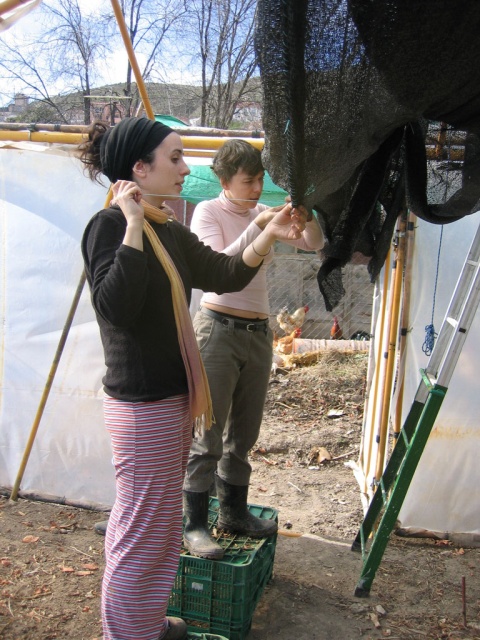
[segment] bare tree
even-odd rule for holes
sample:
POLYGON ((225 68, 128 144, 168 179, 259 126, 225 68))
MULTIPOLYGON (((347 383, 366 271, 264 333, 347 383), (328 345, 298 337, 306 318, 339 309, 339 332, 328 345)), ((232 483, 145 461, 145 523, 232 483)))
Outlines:
MULTIPOLYGON (((101 0, 90 14, 81 9, 79 0, 51 0, 41 4, 38 10, 39 21, 43 24, 35 36, 21 41, 10 39, 0 42, 0 76, 15 81, 15 86, 34 101, 41 101, 51 106, 51 110, 37 112, 54 114, 55 120, 64 122, 68 121, 74 111, 83 110, 83 121, 89 124, 92 113, 95 109, 91 98, 95 81, 99 79, 99 66, 116 50, 121 49, 124 45, 109 2, 101 0), (61 97, 69 96, 67 101, 59 99, 59 86, 61 97)), ((174 26, 185 13, 184 0, 120 0, 128 31, 139 61, 144 81, 148 81, 153 69, 158 72, 162 65, 161 53, 168 36, 174 39, 174 26)), ((121 115, 131 115, 137 107, 139 99, 137 88, 133 81, 131 65, 128 61, 123 95, 118 97, 122 105, 121 115)), ((112 96, 110 103, 115 108, 112 96)), ((113 120, 113 111, 108 116, 113 120)))
POLYGON ((11 45, 3 40, 0 44, 0 69, 2 73, 2 78, 11 82, 15 86, 21 88, 22 92, 31 100, 44 104, 47 108, 42 112, 48 115, 48 122, 57 122, 68 123, 66 116, 48 89, 48 69, 44 67, 42 62, 36 54, 36 47, 29 46, 24 41, 22 47, 17 44, 11 45))
MULTIPOLYGON (((168 45, 175 36, 174 30, 186 12, 184 0, 121 0, 120 4, 133 49, 137 54, 137 62, 141 59, 141 69, 142 77, 145 82, 151 79, 152 71, 159 75, 159 67, 163 67, 162 56, 164 47, 168 45)), ((133 81, 131 65, 128 61, 126 73, 126 82, 124 92, 126 96, 131 96, 130 114, 134 112, 139 102, 139 96, 133 81)), ((112 23, 113 19, 110 15, 110 21, 115 30, 117 26, 112 23)))
POLYGON ((84 123, 89 124, 91 115, 90 97, 93 83, 96 76, 96 66, 106 47, 104 27, 96 16, 82 14, 77 0, 56 0, 50 3, 41 3, 39 11, 39 33, 19 41, 1 42, 0 68, 4 71, 4 77, 11 79, 33 100, 48 105, 53 117, 63 122, 70 121, 72 109, 78 108, 79 104, 65 98, 62 94, 79 92, 84 123))
POLYGON ((55 4, 45 4, 45 10, 50 16, 54 25, 46 33, 50 46, 48 51, 52 70, 56 78, 62 77, 69 89, 80 90, 83 98, 84 123, 89 125, 91 117, 91 99, 92 83, 95 78, 97 62, 106 53, 106 36, 103 23, 95 16, 82 14, 77 0, 56 0, 55 4))
MULTIPOLYGON (((256 68, 254 49, 254 21, 256 0, 189 0, 189 18, 198 37, 196 53, 192 61, 193 65, 199 59, 202 85, 201 106, 201 125, 226 129, 231 123, 239 103, 248 96, 248 83, 256 68)), ((195 47, 191 37, 188 42, 195 47)))

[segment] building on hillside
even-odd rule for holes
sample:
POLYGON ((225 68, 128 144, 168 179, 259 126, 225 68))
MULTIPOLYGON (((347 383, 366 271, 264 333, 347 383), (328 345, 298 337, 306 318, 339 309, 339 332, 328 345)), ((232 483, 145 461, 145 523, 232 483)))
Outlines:
MULTIPOLYGON (((127 100, 132 99, 119 96, 95 95, 90 96, 90 117, 91 121, 96 120, 100 120, 114 124, 118 122, 128 115, 128 111, 127 100)), ((80 105, 77 100, 77 104, 68 110, 68 120, 70 124, 80 125, 85 124, 85 111, 83 105, 80 105)))
POLYGON ((257 130, 262 129, 262 105, 258 102, 248 102, 246 101, 237 103, 233 119, 234 122, 243 124, 246 130, 257 130))
POLYGON ((14 95, 14 100, 10 104, 5 107, 0 107, 0 122, 7 122, 15 118, 26 110, 28 106, 30 101, 29 97, 24 94, 18 93, 14 95))

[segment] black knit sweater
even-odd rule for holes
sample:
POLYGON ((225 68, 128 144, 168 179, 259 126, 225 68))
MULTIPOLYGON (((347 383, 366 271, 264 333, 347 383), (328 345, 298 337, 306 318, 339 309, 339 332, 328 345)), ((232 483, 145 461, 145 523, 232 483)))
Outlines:
MULTIPOLYGON (((126 219, 118 207, 111 207, 96 214, 90 221, 83 235, 82 248, 87 280, 89 284, 102 340, 107 370, 103 380, 105 392, 112 397, 127 401, 155 401, 188 392, 185 370, 180 350, 174 316, 170 282, 145 235, 143 252, 122 244, 126 229, 126 219)), ((240 290, 247 285, 259 269, 246 266, 240 255, 231 257, 214 251, 205 245, 186 227, 174 220, 165 224, 151 224, 173 261, 180 275, 189 303, 192 287, 221 293, 240 290)))

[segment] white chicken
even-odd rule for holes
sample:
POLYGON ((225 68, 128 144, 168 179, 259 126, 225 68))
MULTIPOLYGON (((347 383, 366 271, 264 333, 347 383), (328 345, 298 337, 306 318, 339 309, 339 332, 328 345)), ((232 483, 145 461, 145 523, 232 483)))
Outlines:
POLYGON ((288 307, 283 307, 276 317, 277 322, 286 334, 290 334, 296 329, 301 327, 304 323, 306 314, 309 310, 308 304, 297 309, 291 314, 288 313, 288 307))

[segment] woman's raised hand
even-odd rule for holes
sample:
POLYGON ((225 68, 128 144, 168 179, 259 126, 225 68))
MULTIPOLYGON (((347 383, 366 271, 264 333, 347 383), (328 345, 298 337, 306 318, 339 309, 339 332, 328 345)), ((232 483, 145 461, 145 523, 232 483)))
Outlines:
POLYGON ((130 181, 118 180, 112 187, 113 198, 110 204, 117 204, 122 211, 126 219, 127 223, 123 244, 142 251, 143 249, 143 233, 144 209, 140 202, 142 197, 142 193, 137 183, 130 181))
POLYGON ((142 197, 142 193, 138 184, 132 181, 119 180, 112 185, 112 189, 113 197, 110 204, 117 204, 124 214, 128 224, 139 222, 143 224, 144 215, 144 211, 143 207, 140 203, 142 197))
POLYGON ((305 228, 307 213, 306 209, 302 205, 293 209, 291 203, 287 203, 272 219, 266 226, 264 230, 276 239, 280 240, 285 239, 299 239, 305 228))

